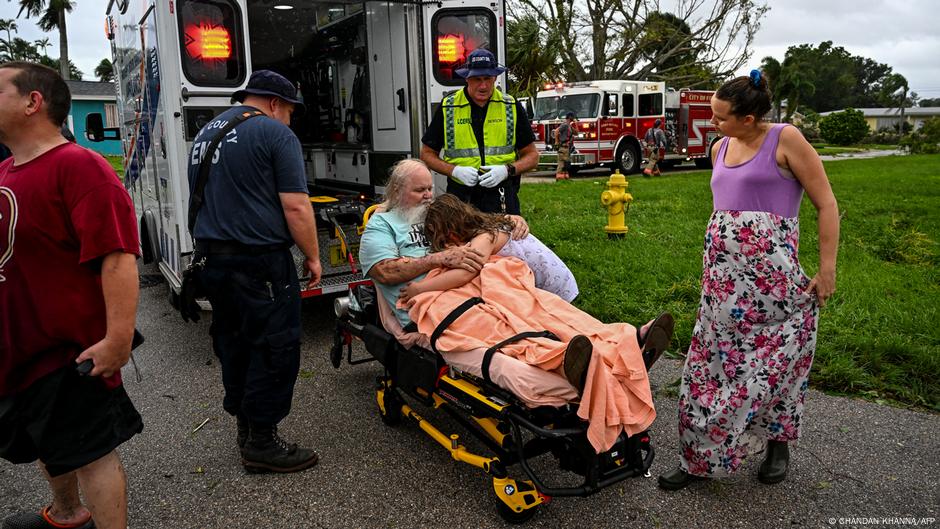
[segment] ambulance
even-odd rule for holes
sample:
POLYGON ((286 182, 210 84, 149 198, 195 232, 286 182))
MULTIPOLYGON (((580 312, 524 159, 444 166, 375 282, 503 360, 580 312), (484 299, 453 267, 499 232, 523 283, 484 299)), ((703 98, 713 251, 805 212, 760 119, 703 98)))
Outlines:
POLYGON ((684 89, 678 90, 668 89, 663 82, 627 80, 600 80, 565 83, 551 83, 538 93, 531 108, 531 123, 540 155, 539 166, 556 166, 557 154, 552 132, 562 123, 569 112, 575 115, 574 153, 571 157, 571 173, 604 165, 626 174, 638 172, 645 157, 643 142, 646 133, 659 118, 663 123, 668 145, 660 163, 665 168, 690 159, 700 168, 710 167, 709 146, 718 134, 711 122, 710 91, 684 89))
MULTIPOLYGON (((296 83, 307 107, 305 116, 292 118, 291 128, 301 140, 311 201, 318 225, 323 276, 320 286, 302 292, 304 298, 344 291, 364 281, 357 259, 364 211, 384 189, 390 167, 398 160, 418 154, 422 133, 445 95, 465 84, 454 72, 474 48, 485 47, 505 63, 505 5, 503 0, 380 1, 242 0, 110 0, 106 9, 105 33, 111 43, 117 94, 117 108, 88 117, 87 135, 90 140, 121 139, 124 151, 124 182, 136 207, 145 262, 155 261, 170 285, 171 303, 178 301, 182 272, 192 258, 193 246, 187 227, 188 199, 187 161, 195 134, 214 117, 231 106, 231 94, 245 86, 252 71, 270 68, 296 83)), ((305 274, 299 249, 293 248, 300 275, 305 274)), ((506 87, 505 73, 496 82, 506 87)))

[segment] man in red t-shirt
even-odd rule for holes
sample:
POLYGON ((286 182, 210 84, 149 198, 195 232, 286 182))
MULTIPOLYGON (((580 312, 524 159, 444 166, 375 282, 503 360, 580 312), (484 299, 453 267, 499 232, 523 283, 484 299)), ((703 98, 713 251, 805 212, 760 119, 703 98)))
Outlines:
POLYGON ((127 528, 126 478, 115 448, 143 429, 141 419, 121 384, 120 369, 129 360, 138 298, 137 258, 139 246, 133 203, 108 163, 99 155, 65 140, 59 130, 68 113, 71 97, 67 86, 54 70, 28 62, 0 64, 0 141, 11 149, 13 158, 0 162, 0 456, 16 464, 38 461, 53 494, 52 504, 37 514, 17 514, 5 519, 3 527, 70 527, 127 528), (75 366, 89 359, 94 364, 88 376, 81 376, 75 366), (80 503, 79 486, 83 492, 87 508, 80 503))

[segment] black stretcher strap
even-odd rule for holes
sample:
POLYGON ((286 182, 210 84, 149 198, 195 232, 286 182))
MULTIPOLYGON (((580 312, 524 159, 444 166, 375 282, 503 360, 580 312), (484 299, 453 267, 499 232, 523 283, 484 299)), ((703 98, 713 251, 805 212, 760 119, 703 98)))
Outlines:
POLYGON ((494 383, 490 376, 489 371, 490 366, 493 356, 503 347, 509 344, 528 338, 549 338, 556 341, 560 341, 558 337, 553 333, 547 330, 541 331, 528 331, 517 334, 498 343, 485 351, 481 367, 483 378, 489 383, 494 383))
POLYGON ((248 119, 256 116, 265 115, 260 110, 254 109, 237 115, 230 120, 217 134, 210 143, 204 152, 199 168, 193 192, 191 196, 188 213, 188 226, 191 237, 194 237, 194 229, 197 215, 204 202, 204 193, 210 171, 211 161, 218 146, 228 133, 238 125, 248 119))
MULTIPOLYGON (((553 333, 547 330, 541 331, 528 331, 517 334, 498 343, 485 351, 481 367, 482 375, 487 382, 492 384, 493 382, 489 374, 489 368, 494 354, 500 349, 506 345, 528 338, 549 338, 553 340, 560 341, 558 337, 553 333)), ((474 297, 467 300, 453 310, 440 322, 431 335, 430 342, 431 347, 434 352, 440 354, 436 347, 436 342, 447 328, 462 315, 474 306, 485 301, 478 297, 474 297)))
POLYGON ((475 305, 483 303, 483 299, 479 297, 474 297, 467 300, 450 312, 439 324, 432 333, 430 340, 430 344, 433 352, 440 354, 436 347, 436 342, 446 329, 458 318, 475 305))

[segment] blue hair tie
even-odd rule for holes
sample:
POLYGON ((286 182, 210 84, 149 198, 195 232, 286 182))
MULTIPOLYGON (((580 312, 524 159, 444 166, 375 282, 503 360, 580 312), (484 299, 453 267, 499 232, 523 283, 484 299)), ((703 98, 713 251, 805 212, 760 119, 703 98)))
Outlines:
POLYGON ((753 69, 750 73, 750 78, 753 85, 758 88, 760 87, 761 73, 759 69, 753 69))

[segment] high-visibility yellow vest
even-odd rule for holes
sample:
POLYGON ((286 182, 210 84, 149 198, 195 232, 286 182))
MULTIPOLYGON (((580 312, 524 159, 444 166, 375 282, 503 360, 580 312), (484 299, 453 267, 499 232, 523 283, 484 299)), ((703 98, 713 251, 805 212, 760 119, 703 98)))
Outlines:
POLYGON ((461 89, 445 97, 442 103, 444 130, 444 146, 442 150, 442 159, 451 164, 479 168, 483 165, 503 165, 516 161, 515 141, 516 107, 514 98, 495 89, 487 107, 486 119, 483 127, 485 164, 481 160, 479 146, 471 125, 471 101, 467 98, 465 90, 461 89))

